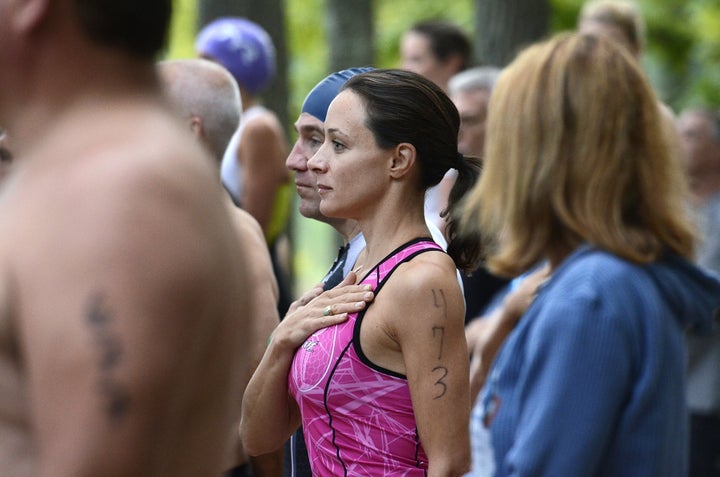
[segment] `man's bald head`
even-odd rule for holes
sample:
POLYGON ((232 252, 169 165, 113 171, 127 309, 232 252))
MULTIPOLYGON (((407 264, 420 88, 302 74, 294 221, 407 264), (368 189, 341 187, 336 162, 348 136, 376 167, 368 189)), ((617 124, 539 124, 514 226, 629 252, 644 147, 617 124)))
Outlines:
POLYGON ((208 148, 216 159, 220 161, 231 138, 238 127, 241 115, 241 104, 237 83, 226 69, 214 62, 202 59, 165 60, 158 64, 158 70, 166 95, 179 110, 183 118, 189 121, 193 131, 208 148))

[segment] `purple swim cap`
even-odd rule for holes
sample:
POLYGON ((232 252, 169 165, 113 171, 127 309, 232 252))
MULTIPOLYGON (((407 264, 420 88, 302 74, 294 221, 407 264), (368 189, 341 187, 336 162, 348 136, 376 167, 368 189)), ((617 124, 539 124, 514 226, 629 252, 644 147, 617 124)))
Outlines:
POLYGON ((275 49, 270 37, 264 29, 257 24, 244 18, 236 17, 224 17, 211 22, 202 29, 198 35, 195 46, 198 54, 214 60, 221 64, 229 70, 241 87, 255 95, 268 86, 275 74, 276 69, 275 56, 275 49))
POLYGON ((373 70, 375 68, 369 67, 362 67, 358 68, 352 68, 333 73, 325 78, 312 89, 305 99, 300 112, 308 113, 325 123, 328 108, 333 99, 335 98, 344 84, 352 77, 358 74, 373 70))

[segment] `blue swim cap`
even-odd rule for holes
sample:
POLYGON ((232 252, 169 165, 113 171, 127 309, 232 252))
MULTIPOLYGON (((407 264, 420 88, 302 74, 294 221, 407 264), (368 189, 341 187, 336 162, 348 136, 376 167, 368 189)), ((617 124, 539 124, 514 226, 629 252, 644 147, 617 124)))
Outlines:
POLYGON ((333 73, 328 76, 316 85, 306 97, 302 106, 301 111, 310 114, 325 123, 328 108, 333 99, 335 98, 344 84, 352 77, 358 74, 373 70, 373 67, 362 67, 360 68, 352 68, 333 73))
POLYGON ((264 29, 257 24, 244 18, 236 17, 222 17, 208 24, 199 32, 195 46, 198 54, 213 59, 229 70, 241 87, 255 95, 267 86, 275 75, 276 67, 275 49, 270 37, 264 29))

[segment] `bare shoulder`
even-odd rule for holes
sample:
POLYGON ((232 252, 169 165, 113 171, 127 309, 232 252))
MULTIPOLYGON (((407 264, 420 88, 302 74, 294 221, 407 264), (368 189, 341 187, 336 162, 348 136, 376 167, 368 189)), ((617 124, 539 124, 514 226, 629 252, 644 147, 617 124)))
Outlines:
POLYGON ((243 131, 243 139, 250 137, 267 140, 276 140, 285 141, 284 134, 284 130, 276 114, 271 111, 267 110, 255 116, 245 123, 243 131))
POLYGON ((432 318, 435 314, 433 310, 441 313, 455 315, 464 313, 463 308, 464 304, 461 290, 457 280, 456 270, 453 262, 447 254, 438 252, 428 252, 419 255, 398 268, 386 285, 384 291, 378 295, 377 301, 389 296, 392 300, 391 305, 398 312, 388 314, 394 326, 401 328, 412 325, 424 317, 432 318), (402 317, 412 314, 416 319, 408 321, 402 317))
POLYGON ((441 288, 460 289, 456 277, 456 268, 451 258, 445 253, 438 251, 433 251, 420 254, 399 267, 395 273, 400 279, 394 281, 397 285, 408 289, 408 292, 413 293, 414 290, 433 288, 441 288))
POLYGON ((277 115, 271 110, 266 109, 253 116, 250 120, 246 122, 245 127, 250 129, 251 131, 262 130, 269 130, 282 132, 283 128, 277 115))
POLYGON ((90 287, 92 283, 124 293, 166 298, 170 290, 200 293, 223 278, 230 279, 232 274, 229 265, 221 265, 224 260, 232 261, 239 246, 233 238, 231 225, 222 201, 222 192, 214 176, 210 160, 189 135, 161 113, 150 112, 117 119, 118 123, 114 128, 104 127, 88 131, 89 139, 56 144, 51 155, 42 150, 28 160, 15 190, 8 197, 16 225, 18 245, 17 271, 29 283, 55 279, 63 281, 65 286, 90 287), (62 270, 64 277, 48 277, 40 274, 29 264, 34 261, 49 269, 62 270), (119 123, 119 119, 133 119, 135 124, 119 123), (213 278, 218 271, 223 272, 221 278, 213 278), (35 217, 32 225, 27 217, 35 217))
MULTIPOLYGON (((158 107, 127 107, 128 111, 111 112, 74 121, 50 135, 33 152, 24 165, 33 184, 43 185, 43 181, 53 177, 62 178, 57 185, 60 192, 70 192, 80 187, 85 188, 85 193, 95 193, 93 186, 106 191, 102 194, 97 194, 96 200, 113 200, 116 194, 123 195, 124 199, 142 201, 154 196, 151 189, 160 185, 162 192, 173 191, 177 193, 203 195, 209 187, 213 187, 215 172, 210 158, 189 133, 168 111, 158 107)), ((59 198, 72 198, 64 195, 59 198)))
POLYGON ((248 212, 231 204, 229 204, 235 227, 239 234, 246 236, 255 244, 254 247, 262 248, 266 248, 265 243, 265 239, 259 222, 248 212))
MULTIPOLYGON (((285 166, 288 150, 286 136, 277 116, 273 112, 266 110, 253 117, 244 124, 238 150, 240 161, 244 165, 249 188, 253 189, 254 193, 246 192, 256 199, 264 194, 273 194, 277 186, 288 179, 288 172, 285 166)), ((247 206, 252 208, 254 214, 258 204, 250 205, 245 201, 247 206)), ((269 202, 266 197, 260 201, 265 203, 269 202)))
POLYGON ((278 285, 274 273, 268 246, 261 228, 257 220, 245 210, 236 207, 229 202, 235 230, 241 241, 252 267, 253 275, 253 287, 257 289, 257 294, 269 295, 270 303, 274 303, 273 309, 275 308, 279 293, 278 285))

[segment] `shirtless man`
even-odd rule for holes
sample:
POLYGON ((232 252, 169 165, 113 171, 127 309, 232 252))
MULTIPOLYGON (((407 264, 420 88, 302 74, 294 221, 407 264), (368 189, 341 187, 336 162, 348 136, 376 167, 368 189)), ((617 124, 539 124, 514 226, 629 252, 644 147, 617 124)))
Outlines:
POLYGON ((163 45, 171 10, 171 0, 107 2, 96 0, 0 0, 0 123, 11 132, 15 164, 0 193, 0 476, 219 476, 237 414, 248 354, 249 278, 244 250, 233 230, 211 160, 164 102, 154 68, 154 57, 163 45))
MULTIPOLYGON (((173 104, 178 107, 180 116, 199 141, 206 146, 216 160, 216 165, 219 171, 224 152, 240 121, 241 109, 237 83, 226 69, 214 62, 202 59, 165 60, 157 65, 164 90, 173 104)), ((279 320, 277 308, 278 296, 278 286, 275 278, 269 253, 260 225, 248 212, 235 206, 228 193, 225 203, 232 216, 238 239, 246 246, 252 278, 251 293, 255 298, 250 317, 252 329, 250 344, 252 352, 245 375, 245 386, 264 354, 268 339, 279 320)), ((282 453, 248 458, 244 453, 237 432, 235 451, 227 468, 234 468, 233 475, 240 474, 241 469, 252 467, 253 476, 279 475, 282 467, 282 453)))

